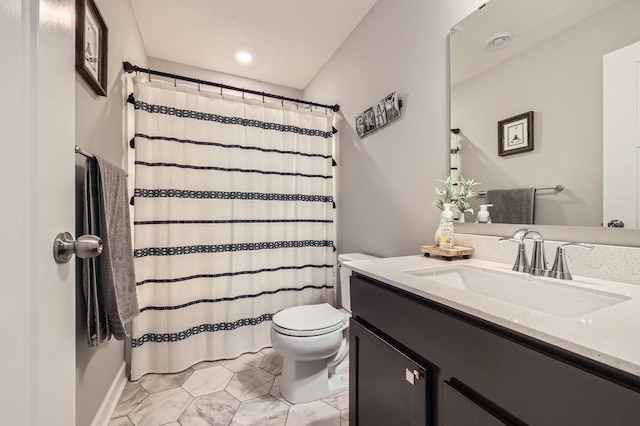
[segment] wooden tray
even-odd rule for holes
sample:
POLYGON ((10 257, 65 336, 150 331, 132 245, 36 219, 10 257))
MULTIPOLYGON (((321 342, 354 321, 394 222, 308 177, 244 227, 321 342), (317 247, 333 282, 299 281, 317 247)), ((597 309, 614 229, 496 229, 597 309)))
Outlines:
POLYGON ((450 260, 454 257, 461 257, 464 259, 469 259, 474 250, 474 249, 470 247, 456 246, 452 249, 439 248, 439 246, 431 245, 426 245, 421 247, 421 252, 424 253, 424 256, 429 257, 432 255, 443 256, 446 260, 450 260))

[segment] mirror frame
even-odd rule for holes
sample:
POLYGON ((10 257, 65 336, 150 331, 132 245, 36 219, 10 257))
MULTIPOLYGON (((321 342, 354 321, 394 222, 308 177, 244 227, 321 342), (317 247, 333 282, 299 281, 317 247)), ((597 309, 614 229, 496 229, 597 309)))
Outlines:
POLYGON ((609 228, 599 227, 544 225, 500 224, 455 223, 455 233, 490 236, 505 237, 510 235, 518 229, 525 227, 530 227, 535 229, 541 233, 546 240, 557 241, 578 242, 617 246, 632 247, 640 247, 640 229, 609 228))

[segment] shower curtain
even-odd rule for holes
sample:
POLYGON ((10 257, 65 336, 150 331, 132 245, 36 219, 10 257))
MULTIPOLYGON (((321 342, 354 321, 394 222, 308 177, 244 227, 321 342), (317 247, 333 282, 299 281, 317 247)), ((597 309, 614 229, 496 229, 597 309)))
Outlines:
POLYGON ((232 358, 270 346, 269 334, 273 313, 291 306, 333 301, 334 240, 333 155, 335 136, 332 112, 303 110, 291 105, 203 92, 159 81, 151 82, 137 80, 135 86, 135 164, 134 253, 140 315, 132 322, 131 379, 135 380, 147 373, 164 373, 181 371, 200 361, 232 358))

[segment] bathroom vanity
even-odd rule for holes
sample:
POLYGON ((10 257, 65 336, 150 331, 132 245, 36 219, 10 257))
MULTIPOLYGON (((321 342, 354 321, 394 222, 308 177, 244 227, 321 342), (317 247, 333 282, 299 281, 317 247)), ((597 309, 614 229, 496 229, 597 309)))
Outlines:
MULTIPOLYGON (((452 274, 442 269, 444 262, 417 256, 350 262, 355 274, 351 279, 352 316, 350 330, 350 424, 364 426, 387 425, 437 425, 441 426, 492 425, 639 425, 640 419, 640 287, 579 277, 574 282, 532 277, 510 271, 508 265, 476 260, 446 262, 452 268, 475 270, 481 275, 507 279, 506 283, 548 287, 552 291, 569 292, 567 300, 584 298, 585 303, 560 303, 549 312, 536 308, 535 294, 520 300, 510 299, 509 290, 491 296, 467 285, 474 275, 452 274)), ((556 299, 567 297, 558 292, 556 299)))

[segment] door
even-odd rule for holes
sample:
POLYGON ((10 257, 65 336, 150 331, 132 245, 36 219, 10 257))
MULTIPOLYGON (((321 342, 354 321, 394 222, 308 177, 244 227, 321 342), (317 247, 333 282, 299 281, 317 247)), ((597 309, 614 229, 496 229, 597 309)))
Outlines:
POLYGON ((74 9, 72 0, 3 0, 0 4, 0 53, 2 57, 2 70, 0 74, 0 180, 2 187, 0 216, 2 223, 0 254, 2 293, 0 297, 0 393, 1 423, 9 425, 53 425, 67 426, 75 424, 75 275, 74 262, 58 266, 53 259, 52 250, 53 239, 59 231, 74 231, 74 74, 73 37, 74 9))
POLYGON ((640 42, 605 55, 603 61, 603 215, 604 227, 612 220, 621 220, 626 228, 639 228, 640 200, 640 42))
POLYGON ((431 378, 428 371, 422 366, 352 319, 350 325, 350 426, 386 426, 391 425, 414 426, 426 426, 430 420, 430 397, 428 393, 429 382, 431 378))

